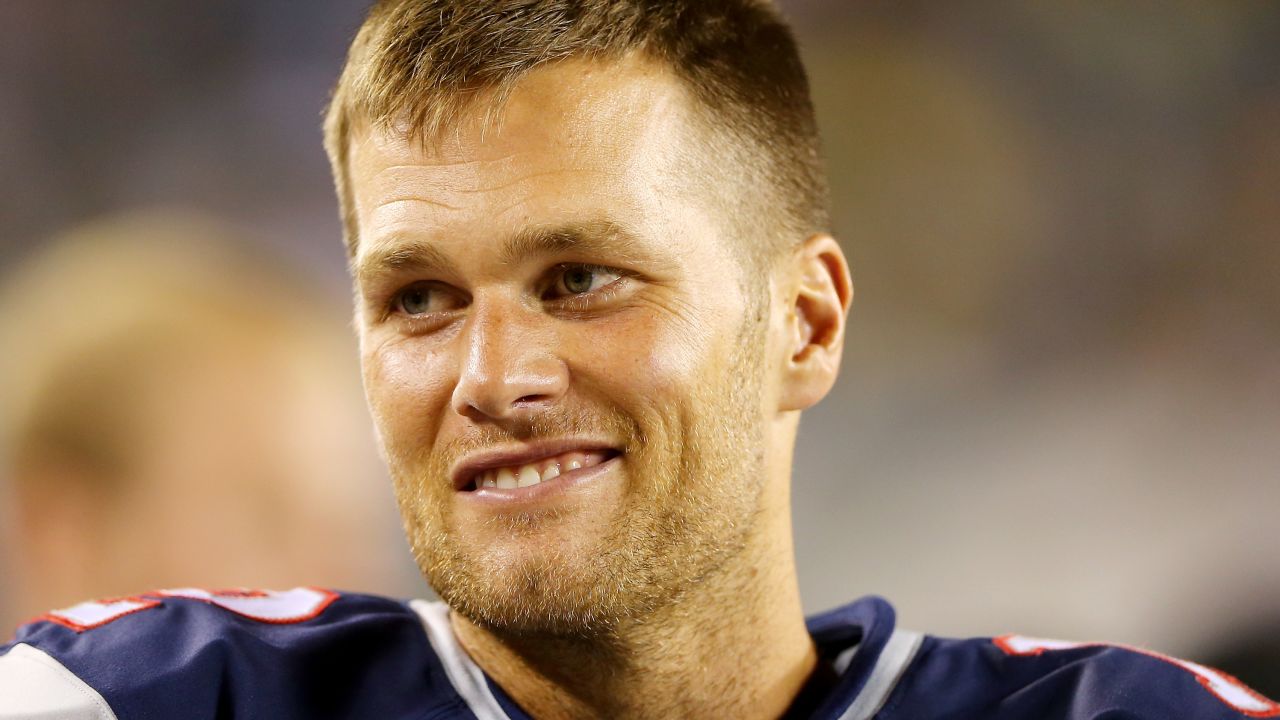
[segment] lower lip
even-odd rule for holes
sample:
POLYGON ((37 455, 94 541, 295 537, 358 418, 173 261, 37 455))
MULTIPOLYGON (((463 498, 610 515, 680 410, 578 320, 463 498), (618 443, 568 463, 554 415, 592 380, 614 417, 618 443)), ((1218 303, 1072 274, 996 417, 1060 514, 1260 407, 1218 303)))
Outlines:
POLYGON ((578 486, 592 482, 609 472, 620 462, 622 455, 617 455, 599 464, 586 468, 581 468, 567 472, 555 478, 522 488, 503 488, 485 487, 458 493, 463 497, 475 502, 493 506, 534 503, 569 491, 578 486))

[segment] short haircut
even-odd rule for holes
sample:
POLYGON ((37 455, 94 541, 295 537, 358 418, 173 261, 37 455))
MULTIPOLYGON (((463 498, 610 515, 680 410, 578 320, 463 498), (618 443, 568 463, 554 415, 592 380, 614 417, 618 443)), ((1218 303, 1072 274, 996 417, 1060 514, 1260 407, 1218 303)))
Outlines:
POLYGON ((690 90, 713 136, 733 150, 719 155, 739 164, 734 214, 743 230, 757 236, 754 257, 772 257, 811 234, 829 230, 828 192, 820 158, 818 134, 807 79, 794 37, 774 7, 765 0, 381 0, 373 6, 353 42, 325 117, 325 146, 332 165, 349 257, 355 257, 359 242, 349 168, 350 145, 356 133, 364 128, 401 132, 429 143, 483 97, 496 109, 520 79, 538 67, 569 58, 616 60, 636 50, 668 66, 690 90))

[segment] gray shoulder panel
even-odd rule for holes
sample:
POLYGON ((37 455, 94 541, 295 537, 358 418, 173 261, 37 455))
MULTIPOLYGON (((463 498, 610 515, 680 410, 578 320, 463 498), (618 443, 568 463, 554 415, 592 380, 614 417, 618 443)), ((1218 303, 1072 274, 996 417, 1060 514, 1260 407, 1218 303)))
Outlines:
POLYGON ((100 694, 46 653, 28 644, 17 644, 6 654, 0 657, 0 720, 117 720, 116 716, 100 694))
POLYGON ((895 630, 881 652, 864 687, 849 708, 840 716, 839 720, 870 720, 883 706, 917 652, 923 639, 920 633, 900 629, 895 630))
POLYGON ((479 720, 509 720, 488 685, 483 672, 467 654, 458 642, 449 621, 449 608, 444 602, 410 601, 410 606, 422 619, 430 644, 444 666, 447 676, 456 691, 479 720))

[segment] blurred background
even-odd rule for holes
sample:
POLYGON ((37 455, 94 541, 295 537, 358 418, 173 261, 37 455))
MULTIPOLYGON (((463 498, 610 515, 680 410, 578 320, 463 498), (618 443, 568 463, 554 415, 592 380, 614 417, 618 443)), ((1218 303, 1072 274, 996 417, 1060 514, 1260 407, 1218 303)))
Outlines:
MULTIPOLYGON (((837 233, 853 263, 857 292, 842 377, 832 396, 803 419, 794 486, 798 553, 805 604, 813 612, 870 592, 890 598, 905 625, 945 635, 1022 634, 1127 642, 1221 666, 1274 697, 1280 695, 1280 250, 1280 4, 1266 0, 1073 3, 781 0, 804 45, 829 158, 837 233)), ((8 568, 0 577, 0 618, 7 627, 52 605, 161 585, 332 585, 414 597, 428 593, 408 555, 361 402, 338 218, 320 140, 319 115, 366 3, 362 0, 228 0, 215 4, 13 0, 0 4, 0 241, 3 422, 35 434, 32 453, 4 459, 6 498, 0 514, 8 568), (136 506, 97 502, 125 474, 138 478, 136 506), (25 502, 50 510, 37 518, 12 511, 25 502)))

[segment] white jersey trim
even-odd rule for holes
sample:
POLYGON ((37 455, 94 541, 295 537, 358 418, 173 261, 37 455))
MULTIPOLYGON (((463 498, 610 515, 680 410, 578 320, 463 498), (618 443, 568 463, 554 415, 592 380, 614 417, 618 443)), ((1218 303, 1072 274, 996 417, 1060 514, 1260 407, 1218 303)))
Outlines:
POLYGON ((853 658, 861 646, 860 644, 856 644, 839 653, 832 664, 835 671, 836 675, 843 675, 851 663, 853 658))
MULTIPOLYGON (((448 604, 438 601, 411 600, 409 605, 422 619, 431 645, 442 663, 451 684, 479 720, 510 720, 491 691, 483 672, 467 654, 458 642, 450 624, 448 604)), ((0 715, 0 720, 7 720, 4 716, 0 715)))
POLYGON ((904 630, 895 630, 883 648, 863 688, 850 706, 839 716, 839 720, 869 720, 882 709, 889 696, 899 682, 908 666, 915 656, 923 639, 920 633, 904 630))
POLYGON ((56 660, 44 652, 28 644, 20 643, 11 648, 8 653, 0 657, 0 720, 117 720, 116 716, 100 694, 56 660))

